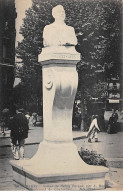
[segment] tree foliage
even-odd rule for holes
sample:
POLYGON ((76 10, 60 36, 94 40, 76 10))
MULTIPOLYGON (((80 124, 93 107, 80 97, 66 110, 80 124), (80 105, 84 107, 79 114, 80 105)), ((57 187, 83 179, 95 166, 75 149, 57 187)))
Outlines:
POLYGON ((63 5, 66 13, 66 24, 74 27, 78 41, 76 48, 81 54, 82 60, 78 63, 77 68, 79 75, 79 79, 80 83, 84 82, 86 87, 91 87, 94 82, 95 84, 95 77, 94 79, 96 69, 100 66, 101 68, 106 70, 108 77, 111 73, 115 75, 119 71, 121 63, 121 1, 119 0, 80 0, 32 0, 32 7, 26 11, 26 16, 22 25, 20 31, 24 38, 18 45, 16 52, 17 53, 17 57, 21 59, 23 64, 20 75, 22 82, 30 88, 30 92, 37 90, 35 86, 39 87, 41 84, 41 74, 39 74, 38 61, 38 55, 41 51, 43 47, 43 41, 42 36, 44 27, 54 21, 52 16, 51 11, 53 7, 59 4, 63 5), (39 77, 39 79, 36 78, 39 77))

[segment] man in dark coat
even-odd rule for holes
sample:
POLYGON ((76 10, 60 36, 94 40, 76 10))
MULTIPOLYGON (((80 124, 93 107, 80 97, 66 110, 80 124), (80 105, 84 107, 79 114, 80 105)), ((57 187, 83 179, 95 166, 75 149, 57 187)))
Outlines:
POLYGON ((27 119, 23 113, 24 112, 20 109, 15 111, 17 112, 16 113, 12 119, 11 118, 9 129, 10 127, 11 133, 10 132, 11 140, 12 150, 14 158, 15 159, 23 159, 24 157, 24 148, 25 140, 28 136, 28 129, 29 131, 28 123, 27 119), (18 142, 18 147, 17 145, 18 142), (19 145, 19 150, 18 148, 19 145))
POLYGON ((117 126, 118 114, 117 113, 113 113, 111 117, 109 119, 107 133, 111 134, 109 133, 116 133, 117 131, 117 126))

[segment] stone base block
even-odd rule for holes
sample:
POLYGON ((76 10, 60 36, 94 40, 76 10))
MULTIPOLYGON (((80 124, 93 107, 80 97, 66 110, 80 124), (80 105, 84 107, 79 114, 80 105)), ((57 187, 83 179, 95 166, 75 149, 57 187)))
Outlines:
POLYGON ((62 143, 64 144, 54 143, 42 142, 39 147, 39 149, 36 154, 32 159, 13 161, 10 162, 12 166, 13 170, 13 179, 20 184, 27 188, 31 190, 103 190, 105 187, 105 176, 108 171, 108 169, 102 166, 98 166, 88 165, 82 160, 78 154, 76 146, 71 142, 72 143, 62 143))
POLYGON ((18 174, 20 173, 15 170, 14 169, 13 174, 14 180, 18 183, 30 190, 35 190, 52 191, 78 191, 83 190, 81 191, 88 190, 101 190, 105 189, 105 177, 95 178, 91 178, 91 180, 88 176, 88 179, 74 180, 59 181, 43 183, 36 182, 32 177, 32 179, 23 174, 18 174))

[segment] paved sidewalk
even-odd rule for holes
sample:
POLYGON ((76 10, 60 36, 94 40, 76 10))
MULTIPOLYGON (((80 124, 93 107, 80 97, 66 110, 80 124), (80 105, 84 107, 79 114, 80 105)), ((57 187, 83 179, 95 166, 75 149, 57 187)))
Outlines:
MULTIPOLYGON (((41 127, 30 127, 29 134, 28 132, 28 137, 25 142, 26 145, 37 144, 39 144, 43 139, 43 128, 41 127)), ((0 130, 0 146, 10 146, 9 140, 8 140, 10 137, 10 130, 5 131, 6 135, 4 137, 2 134, 0 130)), ((80 139, 86 138, 86 136, 87 132, 75 131, 73 131, 73 139, 77 139, 82 138, 80 139)))
MULTIPOLYGON (((103 132, 99 133, 99 142, 95 143, 97 142, 88 143, 86 136, 87 132, 75 131, 73 131, 73 135, 74 141, 79 151, 82 147, 91 151, 92 150, 96 151, 99 154, 103 155, 103 157, 107 159, 109 163, 110 169, 110 170, 106 177, 106 181, 107 189, 105 190, 122 190, 123 188, 123 136, 123 132, 119 132, 116 134, 108 134, 103 132)), ((4 138, 0 133, 0 186, 0 190, 27 190, 18 184, 13 181, 12 178, 12 169, 10 165, 9 166, 9 162, 12 158, 12 155, 10 145, 10 131, 6 131, 6 135, 4 138)), ((29 136, 26 140, 25 147, 25 157, 27 158, 31 158, 36 152, 38 148, 39 144, 43 139, 43 128, 41 127, 32 127, 29 131, 29 136)))
MULTIPOLYGON (((105 132, 103 132, 99 133, 98 138, 99 136, 99 142, 95 143, 97 142, 88 143, 87 138, 86 139, 87 132, 77 131, 73 131, 73 139, 77 147, 78 151, 79 151, 81 147, 85 148, 86 149, 93 150, 97 151, 97 153, 101 154, 106 158, 113 158, 118 159, 122 159, 123 157, 123 149, 122 151, 123 145, 123 132, 119 132, 115 134, 108 134, 105 132)), ((43 140, 43 128, 41 127, 31 127, 29 131, 28 137, 25 142, 25 145, 29 145, 38 144, 43 140)), ((0 134, 0 147, 9 147, 10 145, 10 131, 6 131, 6 136, 2 136, 1 132, 0 134)))
MULTIPOLYGON (((97 152, 98 154, 102 154, 110 163, 110 165, 113 160, 118 166, 118 162, 122 164, 120 164, 123 168, 123 149, 122 151, 123 145, 123 132, 119 132, 115 134, 108 134, 105 132, 103 132, 99 133, 99 142, 95 143, 97 142, 88 143, 87 138, 86 139, 87 132, 77 131, 73 131, 73 139, 75 144, 76 144, 78 151, 83 147, 85 149, 87 149, 91 151, 93 150, 97 152)), ((28 137, 25 142, 25 145, 28 146, 37 144, 38 145, 43 139, 43 128, 41 127, 30 127, 28 137)), ((10 147, 10 130, 6 131, 6 136, 2 136, 1 132, 0 134, 0 148, 5 147, 10 147)))

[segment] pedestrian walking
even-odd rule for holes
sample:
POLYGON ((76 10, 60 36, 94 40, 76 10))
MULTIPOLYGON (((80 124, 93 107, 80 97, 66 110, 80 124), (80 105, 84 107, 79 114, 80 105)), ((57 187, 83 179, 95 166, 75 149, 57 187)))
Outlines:
POLYGON ((1 123, 1 127, 2 135, 5 136, 6 135, 5 131, 8 129, 9 117, 9 110, 10 109, 6 108, 4 110, 3 108, 2 114, 1 123))
POLYGON ((31 120, 31 122, 32 126, 36 126, 37 118, 38 114, 36 113, 32 113, 31 120))
POLYGON ((30 116, 28 111, 25 115, 26 119, 27 117, 28 125, 29 123, 30 116))
POLYGON ((16 113, 10 121, 9 129, 11 130, 10 136, 11 138, 11 146, 14 159, 19 160, 19 159, 23 159, 24 157, 24 148, 25 140, 28 136, 28 129, 29 131, 28 123, 27 119, 23 113, 23 110, 21 109, 17 110, 16 109, 16 113))
POLYGON ((95 142, 98 142, 98 133, 100 130, 98 124, 98 120, 97 122, 98 118, 98 115, 93 115, 92 117, 92 121, 89 128, 88 135, 87 133, 88 142, 91 142, 93 138, 95 138, 95 142))
POLYGON ((117 132, 117 126, 118 114, 117 113, 113 113, 111 117, 109 119, 108 126, 107 133, 112 134, 117 132))

